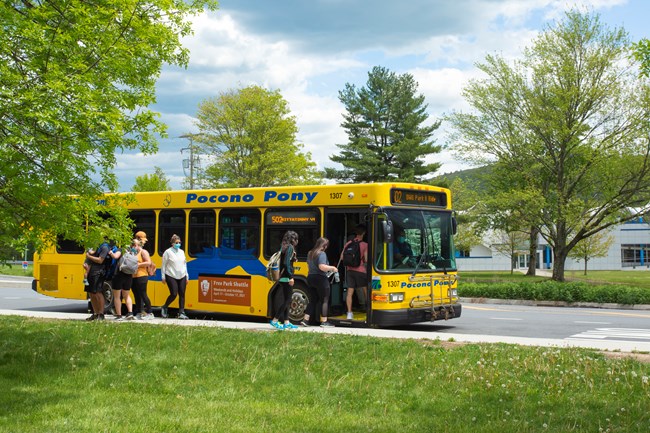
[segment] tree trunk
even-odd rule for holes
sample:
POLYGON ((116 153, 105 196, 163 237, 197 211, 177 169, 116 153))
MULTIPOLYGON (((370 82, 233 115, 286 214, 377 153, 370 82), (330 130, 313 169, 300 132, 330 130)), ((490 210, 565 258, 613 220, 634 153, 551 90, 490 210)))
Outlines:
POLYGON ((565 282, 565 264, 567 257, 568 253, 564 247, 561 249, 554 249, 554 258, 553 269, 552 280, 556 281, 565 282))
POLYGON ((526 274, 528 276, 535 276, 536 274, 537 262, 537 258, 538 238, 539 231, 536 226, 532 226, 530 232, 530 239, 529 244, 530 242, 529 254, 530 256, 529 261, 528 270, 526 274))

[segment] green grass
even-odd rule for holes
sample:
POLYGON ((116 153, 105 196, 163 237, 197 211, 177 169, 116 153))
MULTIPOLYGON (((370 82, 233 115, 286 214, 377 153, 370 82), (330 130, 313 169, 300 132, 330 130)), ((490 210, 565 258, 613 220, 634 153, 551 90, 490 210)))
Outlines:
MULTIPOLYGON (((586 277, 583 271, 565 271, 565 279, 568 281, 582 281, 599 284, 617 284, 621 285, 645 288, 650 288, 650 272, 646 270, 631 271, 588 271, 586 277)), ((507 271, 462 271, 458 274, 463 281, 476 282, 510 282, 533 281, 545 281, 551 278, 539 275, 530 277, 520 272, 511 273, 507 271)))
POLYGON ((211 328, 157 326, 141 323, 97 323, 49 321, 17 317, 0 317, 0 431, 17 432, 357 432, 361 431, 384 432, 647 432, 650 427, 650 366, 631 359, 606 359, 602 354, 584 349, 539 348, 481 344, 452 346, 435 341, 398 340, 299 332, 256 332, 211 328))
POLYGON ((0 264, 0 275, 24 276, 33 277, 33 265, 28 265, 27 269, 23 269, 21 264, 0 264))
POLYGON ((565 275, 566 279, 590 282, 595 283, 607 283, 646 288, 650 288, 650 272, 646 270, 631 270, 629 271, 588 271, 586 276, 584 275, 584 271, 567 271, 565 275))

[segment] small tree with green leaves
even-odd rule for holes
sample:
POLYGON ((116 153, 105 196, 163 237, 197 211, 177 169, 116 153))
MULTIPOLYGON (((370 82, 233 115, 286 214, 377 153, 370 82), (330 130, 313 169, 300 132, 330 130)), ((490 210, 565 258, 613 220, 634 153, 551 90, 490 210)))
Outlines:
POLYGON ((587 238, 583 239, 573 248, 569 254, 569 257, 577 260, 578 261, 582 260, 584 263, 584 275, 587 275, 588 261, 594 258, 605 257, 608 255, 609 249, 614 239, 606 232, 599 232, 587 238))
POLYGON ((132 188, 132 192, 159 191, 167 191, 171 190, 169 180, 162 169, 160 167, 154 166, 154 174, 146 174, 135 177, 135 182, 132 188))
POLYGON ((199 106, 196 124, 200 132, 192 136, 201 147, 204 154, 211 156, 214 162, 206 168, 203 174, 202 183, 204 187, 252 187, 274 185, 291 185, 320 183, 320 176, 309 152, 303 153, 303 145, 296 140, 297 128, 295 117, 291 116, 288 104, 278 90, 270 91, 258 86, 251 86, 240 89, 224 92, 217 97, 205 100, 199 106))

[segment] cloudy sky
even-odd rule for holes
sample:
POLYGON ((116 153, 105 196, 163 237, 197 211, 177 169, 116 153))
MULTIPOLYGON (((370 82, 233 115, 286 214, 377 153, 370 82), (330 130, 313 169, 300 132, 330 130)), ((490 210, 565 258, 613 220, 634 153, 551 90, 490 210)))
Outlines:
MULTIPOLYGON (((602 21, 611 27, 625 27, 633 41, 650 36, 646 20, 650 15, 650 1, 643 0, 435 0, 237 0, 220 0, 219 10, 193 18, 194 35, 183 40, 192 53, 188 69, 165 67, 157 85, 158 103, 153 107, 168 126, 169 138, 161 141, 157 155, 124 154, 118 156, 117 172, 121 191, 130 191, 136 176, 153 172, 153 166, 160 166, 169 178, 174 189, 179 189, 185 176, 181 161, 189 155, 180 152, 190 144, 182 135, 195 132, 194 119, 199 102, 228 90, 255 84, 274 90, 278 89, 287 101, 299 127, 298 139, 320 168, 334 165, 328 157, 348 140, 340 125, 344 110, 337 93, 348 83, 361 87, 365 85, 368 72, 375 66, 383 66, 398 74, 411 73, 419 85, 418 91, 425 96, 431 121, 452 110, 468 110, 461 93, 468 79, 480 77, 474 64, 483 60, 488 53, 497 53, 509 57, 519 57, 523 49, 546 26, 561 18, 566 8, 579 7, 599 13, 602 21)), ((444 151, 433 158, 443 163, 439 174, 468 168, 444 151)), ((435 136, 438 143, 446 144, 444 123, 435 136)))

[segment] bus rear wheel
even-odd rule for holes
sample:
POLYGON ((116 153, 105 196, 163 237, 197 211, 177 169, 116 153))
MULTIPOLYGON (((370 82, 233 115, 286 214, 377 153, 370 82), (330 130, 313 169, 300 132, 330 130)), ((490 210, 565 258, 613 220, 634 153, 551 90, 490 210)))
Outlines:
POLYGON ((102 292, 104 297, 105 307, 105 312, 109 314, 115 315, 116 312, 113 303, 113 296, 111 283, 108 281, 103 281, 102 292))
POLYGON ((302 320, 307 310, 308 303, 316 302, 316 296, 311 289, 300 283, 296 283, 293 288, 291 303, 289 309, 289 319, 294 322, 298 322, 302 320))

